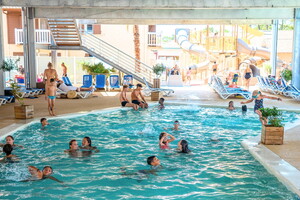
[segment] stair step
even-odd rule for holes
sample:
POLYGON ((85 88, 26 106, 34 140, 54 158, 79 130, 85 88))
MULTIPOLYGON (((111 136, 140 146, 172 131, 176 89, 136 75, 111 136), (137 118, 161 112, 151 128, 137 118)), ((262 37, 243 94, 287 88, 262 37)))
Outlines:
POLYGON ((56 30, 51 29, 52 32, 56 32, 56 33, 60 32, 69 33, 67 32, 72 33, 77 33, 77 30, 72 29, 70 30, 54 29, 56 30))
POLYGON ((60 32, 62 33, 58 32, 54 32, 51 34, 58 36, 65 36, 63 35, 68 36, 70 36, 75 35, 73 36, 78 36, 77 32, 60 32))
POLYGON ((59 39, 60 38, 79 38, 78 35, 70 36, 72 35, 53 35, 54 37, 59 39))
POLYGON ((55 23, 56 24, 49 23, 49 26, 75 26, 75 24, 73 23, 63 23, 59 24, 55 23))
POLYGON ((78 38, 74 39, 66 38, 58 38, 56 39, 57 43, 59 41, 78 41, 79 43, 79 39, 78 38))
POLYGON ((80 43, 56 43, 57 46, 80 46, 80 43))
POLYGON ((59 20, 48 20, 48 23, 55 23, 68 22, 68 23, 71 22, 75 22, 72 20, 63 20, 57 21, 59 20))

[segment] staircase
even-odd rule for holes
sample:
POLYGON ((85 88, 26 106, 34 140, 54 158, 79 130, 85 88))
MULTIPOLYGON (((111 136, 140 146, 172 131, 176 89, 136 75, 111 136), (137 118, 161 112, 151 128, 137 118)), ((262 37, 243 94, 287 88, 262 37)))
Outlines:
POLYGON ((55 43, 55 45, 60 46, 79 46, 81 45, 80 36, 79 36, 75 20, 71 19, 48 19, 48 22, 50 30, 52 34, 53 39, 55 43))
POLYGON ((76 21, 69 19, 48 19, 50 30, 52 34, 55 45, 50 46, 49 49, 62 50, 82 50, 108 64, 114 68, 126 74, 131 74, 135 80, 144 83, 143 77, 145 77, 148 84, 152 87, 153 73, 152 68, 138 60, 115 47, 102 40, 94 35, 89 33, 79 33, 77 28, 76 21))

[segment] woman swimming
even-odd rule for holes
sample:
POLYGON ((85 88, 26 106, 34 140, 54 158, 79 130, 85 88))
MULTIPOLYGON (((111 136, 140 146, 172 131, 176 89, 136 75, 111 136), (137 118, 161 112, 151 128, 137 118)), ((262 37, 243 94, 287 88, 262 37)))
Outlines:
POLYGON ((246 104, 255 101, 254 110, 254 112, 258 114, 261 122, 263 125, 267 124, 266 118, 265 120, 262 116, 262 115, 261 111, 259 109, 264 107, 263 104, 263 100, 264 98, 276 100, 281 101, 283 100, 281 98, 273 97, 265 95, 264 95, 258 90, 254 90, 252 94, 252 99, 249 100, 244 102, 241 102, 241 104, 246 104))
POLYGON ((227 109, 230 110, 235 110, 234 104, 233 101, 230 101, 227 109))
POLYGON ((45 166, 42 171, 37 168, 33 166, 28 166, 28 170, 29 172, 32 176, 31 178, 27 180, 23 180, 22 182, 35 181, 35 180, 50 179, 56 181, 60 183, 64 183, 63 182, 51 176, 52 173, 53 175, 53 170, 51 166, 45 166))
POLYGON ((0 161, 1 162, 14 162, 19 160, 15 157, 17 156, 12 154, 13 148, 14 147, 10 144, 5 144, 3 148, 3 152, 7 155, 3 157, 0 161))
POLYGON ((166 133, 167 132, 162 132, 159 137, 159 145, 161 149, 169 149, 169 143, 175 140, 175 137, 170 134, 166 133))
POLYGON ((93 151, 98 152, 100 151, 96 148, 98 147, 92 146, 92 142, 90 138, 91 137, 84 137, 82 141, 82 147, 81 145, 80 149, 95 150, 93 151))
POLYGON ((13 148, 18 148, 16 147, 23 148, 23 146, 14 144, 14 140, 13 136, 9 135, 7 136, 6 136, 5 140, 6 138, 6 143, 4 144, 2 143, 1 142, 0 147, 4 147, 5 144, 8 144, 12 145, 13 148))
POLYGON ((188 148, 188 142, 185 140, 180 140, 178 143, 178 148, 176 149, 180 152, 178 153, 188 153, 192 151, 188 148))

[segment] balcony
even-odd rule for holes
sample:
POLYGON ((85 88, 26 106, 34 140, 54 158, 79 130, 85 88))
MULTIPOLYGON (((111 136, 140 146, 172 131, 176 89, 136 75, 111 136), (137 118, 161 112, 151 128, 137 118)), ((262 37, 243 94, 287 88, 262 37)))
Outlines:
MULTIPOLYGON (((35 32, 35 40, 36 44, 51 44, 51 37, 50 30, 46 29, 36 29, 35 32)), ((23 44, 24 39, 23 38, 23 29, 15 29, 15 44, 23 44)))
POLYGON ((156 33, 157 32, 148 32, 148 46, 151 47, 160 47, 161 45, 161 35, 156 33))

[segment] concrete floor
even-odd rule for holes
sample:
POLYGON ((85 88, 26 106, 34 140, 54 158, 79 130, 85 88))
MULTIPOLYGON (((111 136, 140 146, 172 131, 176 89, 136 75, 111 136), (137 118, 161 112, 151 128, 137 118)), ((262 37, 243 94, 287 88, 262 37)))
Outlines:
MULTIPOLYGON (((56 106, 55 110, 58 115, 70 113, 84 112, 106 108, 115 107, 120 107, 119 100, 119 93, 117 92, 95 92, 89 99, 56 99, 56 106)), ((184 87, 172 88, 175 90, 175 94, 170 97, 166 97, 166 102, 199 103, 199 105, 206 105, 226 107, 229 100, 223 100, 208 86, 193 86, 191 87, 184 87)), ((283 145, 266 145, 269 149, 275 153, 295 167, 300 171, 300 150, 299 152, 300 144, 300 121, 299 124, 293 128, 286 130, 285 134, 284 143, 283 145)), ((33 120, 18 120, 14 118, 14 104, 8 104, 0 106, 0 136, 13 130, 21 124, 25 124, 33 120)), ((34 105, 35 114, 35 118, 39 119, 42 117, 50 117, 47 108, 47 104, 43 94, 38 99, 25 99, 25 104, 34 105)), ((300 111, 300 102, 295 101, 290 98, 280 97, 284 100, 282 102, 265 99, 264 104, 269 107, 275 106, 285 110, 300 111)), ((240 101, 245 101, 242 99, 229 99, 234 101, 236 107, 240 107, 240 101)), ((253 103, 248 105, 248 107, 252 107, 253 103)), ((145 98, 150 102, 150 97, 145 98)), ((129 92, 127 97, 130 97, 129 92)), ((252 90, 256 88, 251 88, 252 90)))

